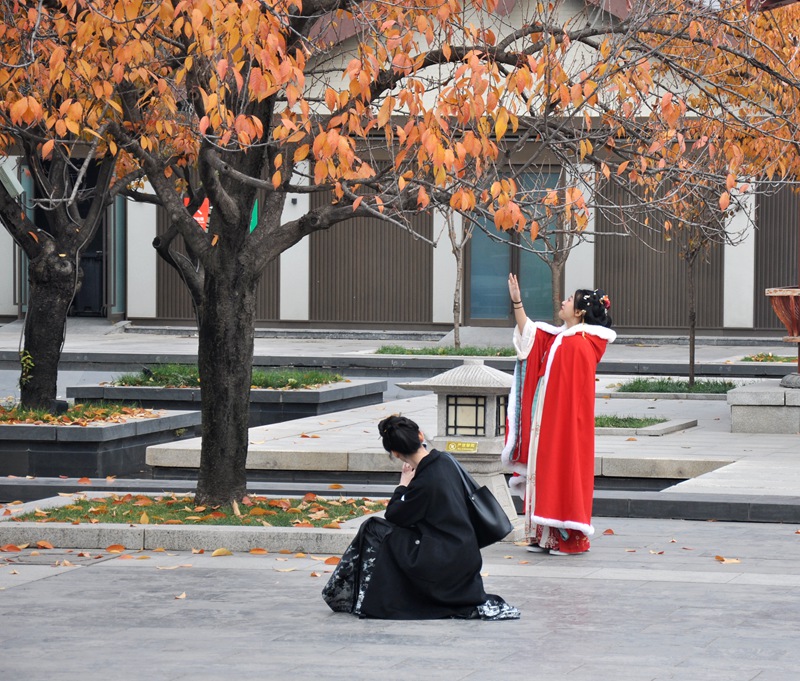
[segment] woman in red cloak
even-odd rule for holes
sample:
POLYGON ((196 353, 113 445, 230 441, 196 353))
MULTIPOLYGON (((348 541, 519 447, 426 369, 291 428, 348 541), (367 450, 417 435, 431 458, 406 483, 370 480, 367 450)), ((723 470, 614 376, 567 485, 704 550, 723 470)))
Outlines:
POLYGON ((512 474, 511 491, 524 499, 525 528, 529 551, 563 556, 589 551, 589 538, 594 532, 591 522, 594 481, 594 428, 596 368, 608 343, 615 339, 616 333, 611 328, 609 297, 601 290, 580 289, 562 303, 558 316, 565 323, 560 327, 528 319, 524 311, 517 277, 511 274, 507 283, 515 315, 514 343, 517 353, 514 382, 509 398, 506 443, 501 457, 512 474))

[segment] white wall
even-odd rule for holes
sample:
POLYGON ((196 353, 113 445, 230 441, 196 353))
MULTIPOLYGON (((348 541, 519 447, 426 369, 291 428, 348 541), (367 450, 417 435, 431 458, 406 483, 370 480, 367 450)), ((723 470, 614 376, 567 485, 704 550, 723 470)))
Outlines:
POLYGON ((13 278, 16 273, 14 260, 16 253, 13 240, 4 227, 0 227, 0 315, 17 317, 18 310, 15 300, 15 289, 16 283, 13 278))
MULTIPOLYGON (((0 224, 0 315, 17 317, 18 313, 18 307, 15 301, 17 283, 14 276, 19 276, 16 266, 15 259, 18 255, 13 239, 4 227, 0 224)), ((9 156, 0 160, 0 164, 16 176, 18 158, 9 156)))
POLYGON ((755 195, 752 191, 740 200, 744 203, 743 209, 735 214, 727 226, 727 230, 735 239, 740 235, 744 236, 736 246, 726 244, 724 248, 724 278, 723 327, 728 328, 752 328, 754 323, 755 286, 755 237, 753 227, 755 216, 755 195))
MULTIPOLYGON (((437 242, 437 246, 433 249, 432 316, 432 322, 453 324, 453 305, 457 274, 457 269, 455 256, 452 251, 445 218, 439 210, 433 212, 433 237, 437 242)), ((457 235, 461 234, 463 220, 459 214, 453 213, 453 222, 457 235)), ((464 317, 463 300, 464 292, 462 291, 462 322, 464 317)))
MULTIPOLYGON (((580 288, 588 288, 592 289, 598 286, 603 286, 603 282, 595 282, 595 252, 594 237, 590 236, 591 241, 581 241, 570 253, 565 265, 564 280, 564 298, 567 298, 580 288)), ((579 185, 589 206, 588 213, 588 220, 585 232, 591 235, 595 230, 595 210, 593 196, 595 190, 594 181, 588 179, 594 177, 594 171, 592 166, 587 164, 581 164, 578 168, 582 178, 579 185)), ((569 182, 575 182, 579 178, 571 178, 569 182)), ((608 293, 613 297, 613 292, 608 293)))
MULTIPOLYGON (((303 321, 309 319, 310 311, 310 239, 306 237, 280 255, 280 284, 279 319, 288 321, 297 320, 303 321)), ((310 207, 310 194, 290 194, 285 201, 281 219, 283 223, 298 219, 307 213, 310 207)), ((295 185, 307 184, 307 175, 296 175, 292 178, 295 185)), ((309 164, 305 162, 297 169, 309 172, 309 164)))
MULTIPOLYGON (((126 270, 127 318, 156 318, 156 271, 157 255, 152 243, 157 234, 156 225, 156 209, 154 205, 128 200, 126 207, 127 211, 127 266, 126 270)), ((151 187, 145 186, 145 192, 152 192, 151 187)))

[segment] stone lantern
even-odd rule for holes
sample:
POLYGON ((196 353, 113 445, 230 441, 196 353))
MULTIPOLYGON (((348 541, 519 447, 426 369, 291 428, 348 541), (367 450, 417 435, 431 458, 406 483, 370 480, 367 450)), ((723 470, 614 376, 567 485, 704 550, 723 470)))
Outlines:
POLYGON ((428 442, 433 448, 453 454, 480 485, 487 485, 517 528, 520 522, 504 475, 500 456, 504 445, 507 400, 513 381, 510 375, 487 366, 479 359, 466 359, 462 365, 426 380, 398 385, 404 389, 433 391, 437 396, 437 432, 435 438, 428 437, 428 442))

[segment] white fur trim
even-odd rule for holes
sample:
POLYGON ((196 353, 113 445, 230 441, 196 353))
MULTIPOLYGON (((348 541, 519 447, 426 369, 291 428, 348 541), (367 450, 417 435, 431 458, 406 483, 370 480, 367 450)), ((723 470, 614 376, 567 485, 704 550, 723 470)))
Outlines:
POLYGON ((526 483, 526 479, 523 474, 518 476, 513 476, 509 481, 509 488, 511 493, 519 497, 524 499, 525 493, 526 483))
POLYGON ((610 343, 613 343, 617 336, 616 332, 612 329, 593 324, 576 324, 562 332, 562 336, 566 337, 578 334, 587 334, 595 336, 605 340, 610 343))
POLYGON ((533 524, 545 525, 551 527, 575 530, 579 531, 588 537, 594 535, 594 527, 590 524, 586 524, 573 521, 563 521, 545 518, 531 514, 531 520, 533 524))

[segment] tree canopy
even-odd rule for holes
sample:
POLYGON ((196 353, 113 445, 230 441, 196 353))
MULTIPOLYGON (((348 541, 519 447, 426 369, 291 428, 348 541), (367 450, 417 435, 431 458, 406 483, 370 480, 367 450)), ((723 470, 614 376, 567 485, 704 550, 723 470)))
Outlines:
MULTIPOLYGON (((0 0, 0 149, 9 154, 27 148, 44 167, 64 158, 79 170, 84 159, 109 166, 108 185, 137 191, 137 173, 145 177, 174 234, 181 234, 192 256, 171 258, 192 291, 198 309, 204 428, 200 487, 208 500, 224 501, 242 494, 247 425, 233 413, 246 403, 252 347, 253 293, 266 264, 305 236, 355 216, 371 216, 410 231, 408 214, 441 204, 492 230, 516 230, 530 243, 544 230, 585 231, 591 210, 606 208, 604 185, 618 188, 625 204, 619 231, 647 228, 668 231, 683 219, 682 202, 715 187, 715 211, 730 211, 755 178, 796 178, 798 169, 798 11, 793 6, 767 14, 751 13, 740 0, 600 3, 493 0, 237 0, 0 0), (298 216, 282 217, 287 195, 327 191, 332 198, 298 216), (214 207, 206 230, 198 227, 192 213, 204 198, 214 207), (536 179, 544 166, 560 170, 557 186, 545 186, 536 179), (255 229, 250 223, 258 199, 255 229)), ((49 236, 15 219, 21 207, 0 187, 2 221, 23 247, 49 236)))

